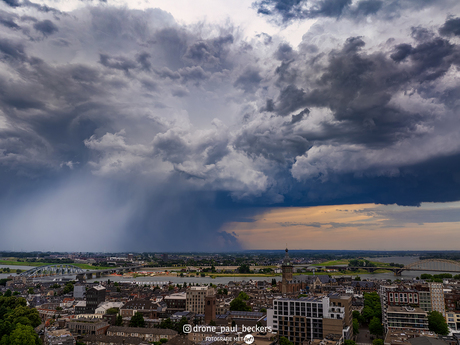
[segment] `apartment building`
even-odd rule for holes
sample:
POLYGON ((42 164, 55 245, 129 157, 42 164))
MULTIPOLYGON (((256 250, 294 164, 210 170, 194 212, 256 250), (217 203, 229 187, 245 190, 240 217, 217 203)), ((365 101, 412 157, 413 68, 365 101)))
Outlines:
POLYGON ((302 344, 306 340, 323 339, 324 337, 332 335, 349 339, 351 335, 352 316, 351 309, 352 297, 335 294, 327 296, 319 296, 304 297, 297 299, 281 298, 273 300, 273 308, 267 311, 267 326, 269 326, 281 336, 287 338, 296 345, 302 344))
POLYGON ((388 321, 387 322, 388 330, 401 330, 424 331, 428 331, 428 325, 427 312, 426 312, 420 308, 416 308, 408 306, 399 307, 389 306, 387 312, 388 321))
POLYGON ((391 292, 395 293, 395 292, 398 288, 398 286, 394 285, 381 285, 379 289, 379 293, 382 311, 382 322, 384 326, 386 333, 388 330, 388 318, 387 313, 389 305, 389 292, 391 292))
POLYGON ((91 313, 95 313, 96 308, 97 310, 98 305, 105 301, 106 293, 106 288, 102 286, 97 286, 91 288, 86 291, 86 313, 91 314, 91 313))
POLYGON ((186 310, 186 295, 185 291, 180 293, 175 293, 168 296, 165 296, 164 300, 167 306, 167 313, 168 315, 172 315, 177 312, 184 311, 186 310))
POLYGON ((214 288, 211 288, 207 286, 192 286, 187 289, 186 298, 186 310, 196 314, 205 314, 206 297, 211 297, 215 296, 215 292, 214 288))
POLYGON ((443 289, 443 283, 439 283, 431 282, 428 284, 430 292, 431 302, 431 307, 432 311, 437 311, 441 313, 444 317, 446 316, 445 301, 443 289))

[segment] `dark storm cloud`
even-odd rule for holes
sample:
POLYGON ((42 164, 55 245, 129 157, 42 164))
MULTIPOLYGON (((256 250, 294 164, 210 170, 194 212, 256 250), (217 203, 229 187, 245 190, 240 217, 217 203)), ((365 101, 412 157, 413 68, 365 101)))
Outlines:
POLYGON ((24 51, 24 46, 20 43, 13 42, 7 39, 0 39, 0 59, 5 60, 13 59, 14 60, 24 61, 28 58, 27 57, 24 51))
POLYGON ((403 61, 405 59, 412 53, 413 49, 413 47, 409 44, 400 44, 395 47, 395 52, 389 56, 394 60, 394 61, 399 62, 403 61))
POLYGON ((444 36, 460 36, 460 18, 449 18, 439 30, 439 33, 444 36))
POLYGON ((14 20, 14 19, 18 18, 6 12, 2 11, 0 11, 0 24, 8 28, 16 30, 21 28, 20 27, 14 20))
POLYGON ((136 61, 141 65, 143 70, 148 71, 150 71, 151 67, 151 62, 148 60, 152 57, 151 56, 150 54, 146 52, 142 52, 136 56, 136 61))
MULTIPOLYGON (((458 47, 439 37, 419 44, 413 47, 409 44, 396 45, 389 57, 381 53, 366 54, 362 51, 366 43, 359 37, 349 37, 341 50, 330 52, 328 65, 309 91, 290 83, 281 89, 274 109, 281 115, 286 115, 305 107, 326 107, 332 110, 335 118, 342 122, 333 125, 327 124, 323 133, 338 138, 347 131, 346 140, 352 140, 356 142, 378 143, 393 142, 405 136, 411 136, 416 125, 424 122, 424 116, 420 114, 410 115, 403 110, 392 105, 390 101, 393 95, 410 87, 423 89, 420 83, 432 81, 444 76, 452 65, 458 66, 460 62, 458 47), (403 62, 407 60, 411 62, 410 66, 403 62)), ((315 135, 316 140, 322 138, 315 135)), ((288 73, 289 66, 284 73, 288 73)))
POLYGON ((362 0, 354 3, 350 0, 261 0, 253 3, 253 8, 257 9, 257 13, 271 18, 276 22, 282 25, 286 25, 293 21, 318 18, 346 18, 359 21, 368 16, 373 16, 390 21, 400 17, 401 13, 407 10, 418 11, 433 5, 436 1, 432 0, 421 1, 415 0, 401 1, 403 0, 362 0))
POLYGON ((309 16, 314 18, 322 16, 325 17, 339 17, 342 13, 346 7, 350 5, 352 1, 350 0, 321 0, 313 6, 310 12, 309 16))
POLYGON ((419 26, 415 27, 412 27, 411 30, 411 35, 415 40, 420 41, 425 41, 429 40, 433 38, 435 34, 430 30, 426 28, 419 26))
POLYGON ((37 10, 43 12, 50 12, 56 14, 60 14, 61 12, 51 7, 44 5, 40 5, 27 0, 1 0, 9 6, 14 8, 23 7, 29 7, 37 10))
POLYGON ((281 61, 287 60, 291 60, 293 57, 293 51, 292 47, 288 44, 286 43, 284 43, 279 45, 278 49, 275 53, 275 58, 281 61))
POLYGON ((219 37, 209 40, 196 42, 188 46, 183 56, 184 61, 190 64, 195 65, 205 66, 213 68, 222 68, 227 66, 226 56, 228 51, 228 46, 234 42, 234 37, 230 34, 219 37))
POLYGON ((20 0, 3 0, 3 2, 12 7, 17 7, 21 6, 21 4, 20 0))
POLYGON ((259 86, 263 78, 261 76, 259 70, 250 67, 243 71, 243 72, 237 79, 234 84, 234 86, 242 89, 246 91, 247 92, 254 92, 259 86))
MULTIPOLYGON (((11 202, 11 212, 3 213, 1 228, 12 232, 25 227, 45 232, 56 208, 64 215, 49 232, 51 237, 69 222, 76 228, 114 227, 117 240, 111 246, 129 250, 205 250, 209 248, 237 249, 241 246, 234 234, 221 231, 227 223, 241 219, 251 219, 267 205, 294 206, 352 203, 393 203, 418 206, 421 202, 443 202, 460 200, 458 117, 460 89, 457 78, 460 56, 451 17, 447 19, 442 6, 449 2, 383 1, 266 1, 258 2, 260 11, 282 16, 286 23, 293 19, 314 18, 318 20, 305 35, 299 47, 278 37, 263 34, 251 41, 232 28, 207 29, 179 26, 170 15, 158 9, 141 11, 107 5, 83 8, 56 20, 54 14, 29 6, 30 18, 20 17, 16 10, 26 3, 10 6, 0 16, 4 30, 0 34, 0 164, 3 184, 12 192, 24 188, 24 200, 11 202), (34 26, 49 39, 32 39, 24 28, 34 26), (430 6, 437 14, 430 18, 418 18, 417 10, 430 6), (382 15, 370 23, 357 17, 382 15), (30 221, 20 218, 23 213, 34 214, 30 221), (73 205, 75 212, 61 207, 67 203, 73 205), (35 180, 35 188, 23 181, 35 180), (92 217, 81 217, 89 211, 92 217), (23 206, 29 195, 31 202, 23 206)), ((327 230, 349 224, 332 223, 307 225, 327 230)))
POLYGON ((258 13, 263 15, 280 16, 284 23, 294 20, 321 17, 339 17, 347 7, 351 5, 351 0, 319 0, 310 2, 305 0, 263 0, 258 2, 254 2, 253 5, 257 10, 258 13), (310 8, 306 6, 310 4, 310 8))
POLYGON ((137 63, 134 61, 124 57, 120 56, 112 57, 106 54, 100 54, 100 58, 99 61, 103 66, 114 69, 122 70, 129 74, 129 69, 133 69, 137 67, 137 63))
POLYGON ((59 31, 58 28, 52 21, 48 20, 44 20, 38 22, 33 25, 34 29, 40 32, 45 36, 51 35, 56 32, 59 31))
POLYGON ((352 14, 353 15, 362 16, 366 16, 370 15, 375 14, 381 9, 383 5, 383 1, 377 0, 364 0, 358 2, 355 8, 351 10, 352 14))

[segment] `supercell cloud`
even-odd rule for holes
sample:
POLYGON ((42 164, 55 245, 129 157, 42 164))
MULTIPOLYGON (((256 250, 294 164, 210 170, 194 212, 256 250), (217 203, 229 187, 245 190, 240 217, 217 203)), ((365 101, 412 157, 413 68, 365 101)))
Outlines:
POLYGON ((0 130, 1 218, 2 249, 47 250, 122 250, 161 251, 236 250, 242 247, 236 235, 221 230, 225 223, 247 221, 268 206, 302 206, 355 203, 379 203, 417 206, 424 202, 443 202, 460 200, 460 160, 459 117, 460 77, 460 6, 457 1, 335 0, 288 1, 266 0, 247 3, 257 15, 282 28, 299 21, 315 20, 297 47, 276 34, 249 35, 230 20, 219 25, 198 21, 192 25, 180 24, 171 14, 157 8, 139 10, 103 2, 84 2, 71 12, 32 2, 4 0, 0 5, 0 130))

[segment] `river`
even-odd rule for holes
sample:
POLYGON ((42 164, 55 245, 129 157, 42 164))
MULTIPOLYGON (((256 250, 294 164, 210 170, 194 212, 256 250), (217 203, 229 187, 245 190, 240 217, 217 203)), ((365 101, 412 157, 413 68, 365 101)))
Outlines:
MULTIPOLYGON (((239 282, 239 281, 260 280, 271 282, 273 277, 232 277, 233 276, 210 278, 212 277, 189 277, 163 276, 145 277, 138 277, 134 278, 118 276, 105 276, 100 278, 90 279, 87 282, 102 281, 107 281, 109 278, 111 281, 124 282, 136 282, 142 284, 155 285, 160 283, 169 281, 175 284, 182 284, 186 282, 188 284, 207 284, 212 283, 217 285, 222 284, 226 285, 231 281, 239 282)), ((410 280, 420 276, 421 274, 426 273, 434 274, 433 272, 413 271, 403 271, 401 276, 395 277, 393 273, 394 272, 380 273, 358 274, 363 279, 383 279, 390 280, 401 279, 410 280)), ((415 256, 393 256, 390 257, 366 258, 370 260, 388 263, 392 262, 406 265, 419 260, 419 258, 415 256)), ((12 271, 14 276, 16 269, 27 270, 33 268, 29 266, 18 266, 0 265, 0 268, 4 268, 9 267, 12 271)), ((0 274, 0 279, 8 277, 11 274, 0 274)), ((278 282, 281 279, 281 276, 274 277, 278 282)))

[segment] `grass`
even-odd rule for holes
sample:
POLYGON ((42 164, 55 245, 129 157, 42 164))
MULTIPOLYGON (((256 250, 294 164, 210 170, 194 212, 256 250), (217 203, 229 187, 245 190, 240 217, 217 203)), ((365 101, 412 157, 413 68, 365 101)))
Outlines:
POLYGON ((348 265, 349 261, 350 260, 330 260, 332 261, 328 261, 321 263, 317 264, 313 264, 310 266, 327 266, 344 265, 348 265))
MULTIPOLYGON (((27 262, 8 260, 0 260, 0 265, 17 266, 24 266, 37 267, 57 264, 57 263, 35 262, 27 262)), ((83 269, 94 270, 99 270, 113 268, 113 266, 101 267, 103 266, 94 266, 86 264, 78 263, 73 263, 69 265, 72 265, 83 269)))

